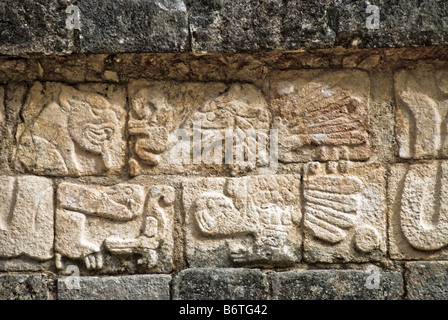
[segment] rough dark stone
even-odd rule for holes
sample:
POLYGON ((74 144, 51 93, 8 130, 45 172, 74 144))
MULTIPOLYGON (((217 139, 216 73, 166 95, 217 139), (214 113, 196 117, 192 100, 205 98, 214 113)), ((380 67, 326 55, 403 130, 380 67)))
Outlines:
POLYGON ((46 300, 53 299, 52 295, 55 290, 55 280, 46 275, 28 275, 25 274, 21 275, 0 275, 0 300, 46 300))
POLYGON ((189 37, 187 12, 183 0, 135 0, 131 1, 123 0, 81 0, 73 2, 80 7, 81 35, 81 51, 85 53, 155 52, 180 52, 189 51, 189 37))
POLYGON ((405 276, 407 291, 407 299, 414 300, 448 300, 448 262, 410 262, 406 264, 406 271, 405 276))
POLYGON ((11 1, 0 1, 0 54, 11 55, 23 55, 35 53, 52 54, 69 54, 73 49, 73 30, 67 30, 65 22, 68 15, 65 11, 67 4, 60 0, 11 0, 11 1))
POLYGON ((367 29, 366 22, 371 13, 366 12, 367 6, 366 1, 354 0, 349 1, 327 0, 306 1, 295 0, 186 0, 191 15, 190 24, 193 51, 204 52, 246 52, 268 50, 292 50, 330 48, 337 46, 362 48, 415 46, 420 45, 446 45, 448 41, 448 2, 441 0, 432 1, 410 0, 382 0, 370 1, 370 4, 378 6, 380 15, 379 29, 367 29))
POLYGON ((135 275, 131 276, 116 276, 100 278, 98 277, 79 277, 79 287, 75 279, 70 277, 58 280, 58 299, 61 300, 170 300, 170 289, 169 285, 172 277, 168 275, 135 275))
POLYGON ((261 271, 252 269, 211 269, 199 268, 197 269, 188 269, 181 272, 174 280, 174 299, 179 300, 259 300, 268 298, 268 283, 267 278, 261 271))
POLYGON ((402 275, 398 272, 380 272, 379 276, 378 287, 376 290, 373 278, 368 278, 372 273, 356 270, 310 270, 299 272, 282 272, 276 273, 271 276, 273 293, 273 299, 280 300, 392 300, 401 299, 404 292, 402 275), (374 286, 370 289, 365 284, 374 286))

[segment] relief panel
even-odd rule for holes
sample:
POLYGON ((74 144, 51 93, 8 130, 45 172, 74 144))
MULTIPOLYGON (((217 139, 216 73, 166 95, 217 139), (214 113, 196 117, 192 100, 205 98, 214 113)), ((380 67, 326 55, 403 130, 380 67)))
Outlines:
POLYGON ((395 75, 395 94, 397 107, 396 110, 396 138, 398 146, 398 154, 400 158, 407 159, 419 159, 448 158, 448 142, 447 138, 448 130, 448 69, 422 64, 411 69, 405 69, 398 71, 395 75))
POLYGON ((126 96, 125 89, 116 85, 86 84, 73 87, 58 83, 42 83, 36 82, 31 88, 21 114, 23 121, 18 127, 17 134, 16 168, 20 171, 30 172, 36 174, 60 176, 64 175, 71 176, 106 174, 119 174, 124 164, 126 149, 124 138, 126 96))
POLYGON ((423 260, 448 259, 448 200, 448 161, 436 160, 435 161, 407 164, 396 164, 392 166, 389 179, 390 209, 390 246, 391 256, 395 259, 416 259, 423 260))
POLYGON ((326 262, 330 263, 376 261, 382 258, 386 251, 386 197, 385 170, 375 165, 359 165, 355 163, 339 162, 322 163, 314 162, 307 164, 304 179, 304 251, 305 259, 309 262, 326 262))
POLYGON ((303 70, 299 71, 286 71, 274 73, 271 80, 271 108, 273 120, 273 128, 278 129, 279 143, 279 162, 307 162, 315 160, 322 161, 353 160, 367 160, 370 156, 369 125, 369 78, 367 73, 355 70, 334 71, 318 70, 303 70))
POLYGON ((226 85, 222 83, 187 83, 151 82, 144 80, 136 80, 129 85, 130 107, 129 134, 131 138, 131 158, 129 163, 131 175, 148 174, 160 174, 208 172, 238 174, 242 170, 234 158, 236 151, 231 154, 233 163, 227 163, 225 143, 226 132, 234 134, 234 141, 239 138, 246 154, 243 160, 248 164, 245 169, 252 169, 267 163, 266 152, 260 156, 254 155, 255 161, 249 161, 249 153, 258 150, 255 146, 260 145, 266 150, 269 139, 270 114, 263 93, 253 85, 239 84, 226 85), (259 134, 254 136, 249 133, 254 131, 259 134))
POLYGON ((125 271, 130 272, 142 271, 169 272, 172 267, 172 250, 173 242, 172 235, 175 193, 173 187, 162 185, 155 185, 148 187, 132 184, 120 184, 109 186, 83 185, 64 182, 59 185, 57 196, 56 231, 55 249, 56 253, 56 266, 60 269, 69 264, 68 260, 81 261, 87 270, 95 270, 107 272, 125 271))
POLYGON ((239 178, 214 178, 192 179, 183 183, 183 204, 186 214, 185 230, 186 234, 186 254, 189 267, 267 266, 278 266, 291 265, 301 260, 301 246, 302 242, 300 228, 301 217, 300 194, 300 175, 266 175, 264 176, 251 176, 239 178))
POLYGON ((47 260, 53 257, 54 224, 53 191, 53 185, 52 181, 46 178, 31 176, 22 176, 18 177, 4 176, 0 176, 0 258, 10 258, 27 257, 41 261, 47 260))

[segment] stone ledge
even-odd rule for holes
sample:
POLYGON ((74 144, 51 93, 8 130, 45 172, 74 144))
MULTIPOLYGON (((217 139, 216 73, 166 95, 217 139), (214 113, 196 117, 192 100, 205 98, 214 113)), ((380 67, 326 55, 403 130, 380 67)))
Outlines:
POLYGON ((448 299, 448 289, 447 285, 448 281, 448 262, 442 262, 438 261, 430 262, 422 262, 410 262, 406 264, 406 271, 405 276, 407 292, 407 299, 412 300, 444 300, 448 299))
POLYGON ((325 49, 337 47, 360 48, 431 46, 448 44, 448 3, 441 1, 426 2, 402 0, 392 2, 383 0, 371 1, 379 10, 379 17, 373 17, 375 10, 368 10, 365 1, 351 1, 345 4, 335 0, 307 1, 288 1, 287 6, 276 0, 252 1, 242 0, 217 0, 213 1, 195 0, 171 0, 133 1, 132 5, 122 0, 107 1, 103 0, 86 1, 76 0, 69 2, 65 0, 29 0, 21 1, 15 0, 0 6, 0 54, 15 56, 34 54, 69 54, 73 52, 88 53, 186 52, 209 53, 220 53, 325 49), (76 6, 79 14, 72 9, 68 9, 69 5, 76 6))

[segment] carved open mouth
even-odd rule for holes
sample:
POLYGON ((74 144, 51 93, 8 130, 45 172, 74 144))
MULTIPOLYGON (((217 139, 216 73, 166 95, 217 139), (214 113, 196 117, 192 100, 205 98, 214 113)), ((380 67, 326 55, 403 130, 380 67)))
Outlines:
POLYGON ((90 141, 102 142, 108 140, 109 140, 113 133, 113 127, 110 125, 106 124, 103 124, 99 125, 88 125, 86 128, 86 133, 85 133, 87 137, 90 141))

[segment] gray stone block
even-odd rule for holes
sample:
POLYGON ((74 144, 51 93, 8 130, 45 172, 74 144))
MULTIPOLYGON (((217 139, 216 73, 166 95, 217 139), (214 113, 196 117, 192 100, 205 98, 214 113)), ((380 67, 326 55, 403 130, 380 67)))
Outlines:
POLYGON ((59 0, 11 0, 11 1, 0 1, 0 54, 11 55, 23 55, 33 53, 55 54, 70 53, 73 49, 73 30, 66 29, 66 19, 70 15, 66 13, 67 2, 59 0))
POLYGON ((407 292, 407 299, 414 300, 448 300, 448 262, 410 262, 406 264, 406 270, 405 277, 407 292))
POLYGON ((162 52, 178 52, 189 51, 189 37, 187 11, 183 0, 137 0, 133 1, 119 0, 81 0, 76 3, 80 8, 81 34, 80 43, 82 52, 89 53, 162 52))
POLYGON ((61 300, 170 300, 170 286, 171 276, 167 275, 133 275, 131 276, 116 276, 100 278, 101 277, 83 277, 77 278, 71 277, 63 278, 58 280, 58 299, 61 300), (76 282, 78 278, 80 282, 76 282))
POLYGON ((53 299, 52 295, 56 288, 55 280, 46 275, 40 274, 31 275, 23 274, 21 275, 0 275, 0 300, 48 300, 53 299))
POLYGON ((200 268, 196 269, 188 269, 181 272, 174 280, 174 291, 173 298, 176 300, 259 300, 268 298, 268 283, 266 275, 259 270, 251 269, 213 269, 200 268))
POLYGON ((191 14, 190 21, 193 51, 204 52, 247 52, 269 50, 292 50, 329 48, 337 46, 365 48, 439 45, 448 44, 448 3, 443 0, 427 2, 402 0, 392 1, 384 0, 370 1, 370 4, 378 7, 379 19, 371 20, 373 11, 367 12, 367 2, 358 0, 352 1, 320 0, 314 1, 291 0, 287 1, 273 0, 186 0, 191 14), (375 21, 379 21, 378 29, 375 29, 375 21), (370 23, 369 28, 366 22, 370 23))
POLYGON ((356 270, 309 270, 298 272, 282 272, 276 273, 271 276, 273 295, 273 299, 280 300, 393 300, 402 298, 404 289, 402 275, 398 272, 380 272, 375 280, 373 273, 356 270))

